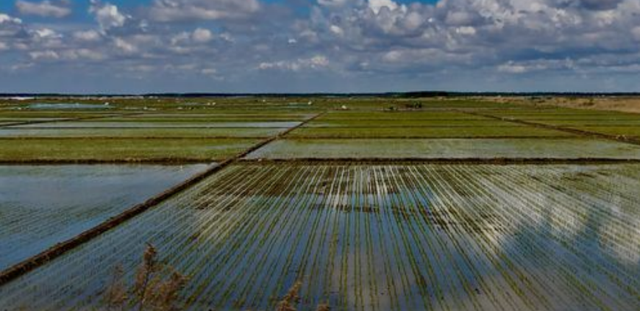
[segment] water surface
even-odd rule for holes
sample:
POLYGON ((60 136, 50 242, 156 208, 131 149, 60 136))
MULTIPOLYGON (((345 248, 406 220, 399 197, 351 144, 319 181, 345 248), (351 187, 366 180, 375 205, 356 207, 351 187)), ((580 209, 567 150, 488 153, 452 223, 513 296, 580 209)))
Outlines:
POLYGON ((195 173, 204 169, 205 165, 173 166, 88 165, 65 165, 61 166, 0 166, 0 271, 41 252, 57 243, 64 241, 153 196, 179 183, 195 173))

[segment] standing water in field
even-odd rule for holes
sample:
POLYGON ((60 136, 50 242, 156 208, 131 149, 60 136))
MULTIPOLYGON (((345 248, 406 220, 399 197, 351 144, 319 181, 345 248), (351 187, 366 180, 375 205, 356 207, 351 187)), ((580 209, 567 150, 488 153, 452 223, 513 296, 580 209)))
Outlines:
POLYGON ((334 310, 637 310, 640 294, 640 202, 636 192, 640 187, 640 165, 544 165, 317 165, 243 164, 233 165, 120 226, 0 288, 0 305, 12 310, 25 307, 31 310, 84 310, 104 308, 104 291, 114 278, 114 267, 122 266, 126 284, 132 284, 147 243, 155 245, 160 261, 188 278, 186 287, 179 296, 185 310, 272 310, 295 282, 301 279, 299 310, 314 310, 317 304, 326 302, 334 310))
POLYGON ((0 270, 5 269, 91 228, 129 208, 142 202, 204 169, 205 165, 173 166, 79 165, 67 166, 0 166, 0 270))
POLYGON ((106 105, 93 104, 79 103, 32 103, 27 106, 27 108, 35 110, 64 110, 97 109, 109 109, 113 107, 106 105))

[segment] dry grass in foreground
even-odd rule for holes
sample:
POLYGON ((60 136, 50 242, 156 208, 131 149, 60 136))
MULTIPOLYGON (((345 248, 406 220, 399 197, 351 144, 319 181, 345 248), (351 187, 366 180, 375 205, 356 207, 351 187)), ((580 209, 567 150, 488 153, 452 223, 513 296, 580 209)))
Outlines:
MULTIPOLYGON (((157 260, 158 254, 156 248, 149 243, 144 252, 142 262, 136 273, 135 280, 129 289, 127 287, 122 266, 116 267, 111 281, 104 293, 104 300, 107 310, 136 310, 141 311, 145 310, 160 311, 178 311, 184 308, 178 304, 179 293, 185 287, 187 279, 171 267, 162 264, 157 260), (169 274, 168 278, 162 276, 169 274)), ((302 300, 299 294, 303 282, 297 281, 277 304, 276 311, 297 311, 296 305, 302 300)), ((317 306, 317 311, 329 311, 330 307, 324 303, 317 306)))
POLYGON ((135 280, 131 288, 127 289, 123 277, 123 270, 120 266, 115 269, 113 280, 105 292, 105 301, 108 310, 118 310, 135 309, 140 311, 144 310, 167 311, 182 310, 177 304, 178 293, 183 289, 186 284, 186 278, 177 272, 170 267, 160 264, 157 259, 157 251, 152 245, 148 245, 143 255, 143 261, 141 265, 137 270, 135 280), (170 271, 168 279, 161 276, 166 274, 167 270, 170 271))

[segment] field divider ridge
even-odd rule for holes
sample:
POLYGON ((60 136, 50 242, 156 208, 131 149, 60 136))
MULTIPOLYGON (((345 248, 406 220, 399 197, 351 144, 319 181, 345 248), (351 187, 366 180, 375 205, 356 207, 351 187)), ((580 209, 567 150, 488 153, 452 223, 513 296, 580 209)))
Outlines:
POLYGON ((211 166, 205 170, 170 188, 148 199, 144 202, 136 205, 92 228, 68 240, 58 243, 42 252, 4 270, 0 271, 0 287, 37 268, 59 257, 81 245, 91 240, 141 214, 182 192, 194 185, 220 171, 258 149, 282 137, 292 131, 317 118, 325 113, 320 113, 287 130, 258 143, 238 154, 221 162, 211 166))

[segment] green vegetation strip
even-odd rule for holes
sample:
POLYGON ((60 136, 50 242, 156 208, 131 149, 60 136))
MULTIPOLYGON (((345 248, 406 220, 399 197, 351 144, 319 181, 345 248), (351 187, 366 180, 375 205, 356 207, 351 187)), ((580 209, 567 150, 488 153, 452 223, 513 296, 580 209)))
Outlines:
POLYGON ((217 161, 229 158, 256 144, 257 140, 251 139, 151 139, 88 139, 57 140, 53 139, 34 139, 24 140, 18 139, 0 140, 0 163, 31 163, 35 162, 58 163, 135 163, 139 162, 162 163, 197 162, 217 161))
POLYGON ((564 126, 568 127, 577 126, 634 126, 640 126, 640 119, 631 120, 617 119, 606 119, 600 118, 602 119, 576 120, 557 120, 541 119, 537 119, 525 120, 529 122, 533 122, 555 126, 564 126))
POLYGON ((364 111, 360 112, 350 111, 344 112, 331 112, 326 114, 322 117, 317 119, 316 122, 332 121, 336 121, 379 120, 389 120, 393 121, 408 120, 486 120, 485 117, 471 115, 458 112, 441 112, 443 111, 429 112, 418 111, 410 112, 378 112, 364 111))
POLYGON ((505 127, 512 127, 517 126, 510 122, 502 121, 498 121, 490 119, 483 120, 469 119, 435 119, 413 120, 398 119, 362 120, 356 119, 354 120, 319 120, 305 125, 306 128, 325 127, 339 127, 360 128, 383 127, 505 127))
POLYGON ((36 118, 59 119, 71 119, 94 118, 103 118, 119 116, 133 114, 125 111, 109 112, 105 113, 85 112, 54 111, 8 111, 4 111, 0 110, 0 118, 22 118, 31 119, 36 118))
POLYGON ((488 114, 485 114, 477 112, 466 112, 469 114, 482 116, 499 120, 507 121, 519 124, 527 125, 531 126, 544 128, 557 130, 567 132, 589 137, 597 137, 620 142, 632 144, 636 145, 640 145, 640 140, 632 138, 624 137, 617 135, 610 135, 601 133, 582 130, 578 129, 535 122, 517 119, 509 118, 505 118, 488 114))
POLYGON ((604 134, 609 135, 622 136, 639 139, 640 137, 640 125, 638 126, 608 126, 604 127, 600 126, 576 126, 572 128, 589 132, 595 132, 604 134))

